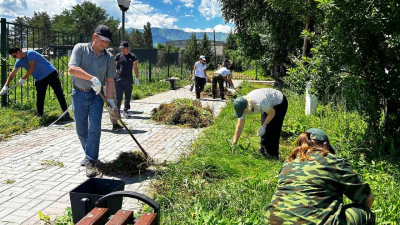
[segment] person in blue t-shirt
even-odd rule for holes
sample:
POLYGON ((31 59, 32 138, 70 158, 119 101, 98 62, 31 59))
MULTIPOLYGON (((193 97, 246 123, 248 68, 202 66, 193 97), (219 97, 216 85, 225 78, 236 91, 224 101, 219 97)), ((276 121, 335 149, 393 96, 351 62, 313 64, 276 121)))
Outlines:
MULTIPOLYGON (((67 104, 65 99, 60 81, 58 77, 58 73, 55 67, 39 53, 33 50, 21 51, 21 49, 17 47, 12 47, 8 50, 8 54, 17 59, 15 62, 14 68, 9 75, 5 85, 2 90, 7 90, 10 83, 17 73, 19 68, 22 67, 26 69, 26 73, 17 83, 22 86, 31 74, 35 80, 35 84, 37 93, 37 100, 36 104, 37 108, 37 116, 42 117, 44 114, 44 104, 47 88, 49 84, 53 90, 64 113, 68 109, 67 104)), ((68 112, 63 118, 67 120, 72 120, 68 112)))

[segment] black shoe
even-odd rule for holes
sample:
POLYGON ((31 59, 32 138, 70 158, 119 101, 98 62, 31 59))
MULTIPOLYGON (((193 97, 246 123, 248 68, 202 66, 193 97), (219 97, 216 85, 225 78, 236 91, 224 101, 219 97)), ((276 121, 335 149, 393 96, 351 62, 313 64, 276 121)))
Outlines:
POLYGON ((117 123, 118 124, 113 124, 112 132, 113 131, 117 131, 122 129, 125 127, 123 127, 117 123))
POLYGON ((71 121, 75 120, 71 117, 69 113, 68 113, 64 115, 63 120, 66 121, 71 121))
POLYGON ((221 100, 225 100, 225 97, 221 97, 221 100))
POLYGON ((93 177, 95 177, 97 174, 96 167, 93 162, 90 162, 85 165, 86 172, 86 176, 90 178, 93 177))

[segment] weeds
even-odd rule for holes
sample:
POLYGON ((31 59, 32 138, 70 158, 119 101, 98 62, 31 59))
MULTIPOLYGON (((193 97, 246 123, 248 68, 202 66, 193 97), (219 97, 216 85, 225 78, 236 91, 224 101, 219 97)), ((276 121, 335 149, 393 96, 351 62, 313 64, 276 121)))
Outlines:
POLYGON ((63 162, 54 160, 43 160, 41 163, 41 165, 48 166, 59 166, 60 168, 63 167, 64 167, 64 166, 63 162))
POLYGON ((11 184, 15 183, 15 180, 13 179, 8 179, 4 182, 7 184, 11 184))

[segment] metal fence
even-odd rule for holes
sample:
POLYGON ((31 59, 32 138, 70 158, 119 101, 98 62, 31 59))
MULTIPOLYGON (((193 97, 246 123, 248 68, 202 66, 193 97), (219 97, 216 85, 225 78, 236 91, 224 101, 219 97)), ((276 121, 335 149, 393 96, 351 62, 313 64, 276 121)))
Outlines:
MULTIPOLYGON (((73 47, 78 43, 90 42, 92 38, 83 36, 82 34, 74 34, 34 27, 7 22, 5 18, 1 18, 0 24, 1 28, 0 33, 1 37, 0 41, 1 61, 0 72, 1 70, 1 87, 5 84, 8 75, 14 67, 15 59, 9 56, 7 52, 9 47, 16 46, 22 49, 22 51, 30 50, 34 50, 40 53, 55 66, 58 72, 65 96, 69 99, 72 86, 71 80, 68 71, 68 64, 73 47)), ((182 53, 176 53, 146 48, 148 49, 130 49, 139 58, 139 65, 140 83, 156 82, 171 77, 176 77, 189 80, 191 78, 193 67, 199 56, 186 56, 182 53)), ((4 107, 12 105, 23 105, 30 101, 35 101, 36 91, 34 87, 34 79, 30 76, 23 86, 17 86, 11 90, 8 95, 1 96, 1 106, 4 107)), ((246 67, 241 65, 234 69, 233 79, 258 79, 259 73, 257 66, 250 66, 246 67)), ((223 61, 223 56, 206 56, 209 67, 208 71, 211 73, 219 67, 218 63, 223 61)), ((26 72, 22 67, 17 75, 10 85, 14 85, 26 72)), ((53 93, 52 88, 48 88, 48 92, 49 98, 53 93)), ((115 47, 116 53, 119 51, 118 46, 115 47)), ((113 42, 114 47, 119 43, 113 42)))

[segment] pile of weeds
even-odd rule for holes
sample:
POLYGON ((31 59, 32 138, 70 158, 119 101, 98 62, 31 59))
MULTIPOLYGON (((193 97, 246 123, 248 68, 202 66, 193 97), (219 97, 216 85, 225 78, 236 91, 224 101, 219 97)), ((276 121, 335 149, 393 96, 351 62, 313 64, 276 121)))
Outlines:
POLYGON ((97 168, 101 173, 108 176, 117 175, 125 175, 129 176, 136 175, 143 171, 145 171, 148 167, 148 162, 144 154, 138 151, 132 152, 121 152, 116 159, 110 162, 103 163, 98 165, 97 168))
POLYGON ((201 105, 200 101, 196 100, 182 99, 176 99, 169 103, 165 103, 161 104, 158 108, 153 109, 151 116, 153 120, 166 124, 175 125, 184 125, 195 128, 204 127, 209 126, 213 121, 213 115, 212 117, 213 110, 209 106, 205 107, 201 105))
MULTIPOLYGON (((204 98, 209 98, 213 97, 212 92, 212 87, 211 85, 207 85, 206 87, 205 85, 203 92, 201 92, 201 97, 204 98)), ((237 96, 237 94, 238 93, 229 91, 227 87, 224 87, 224 91, 225 95, 224 97, 227 99, 236 98, 237 96)), ((217 91, 216 98, 220 98, 221 97, 220 92, 219 86, 217 86, 217 91)))

